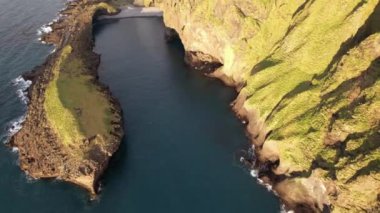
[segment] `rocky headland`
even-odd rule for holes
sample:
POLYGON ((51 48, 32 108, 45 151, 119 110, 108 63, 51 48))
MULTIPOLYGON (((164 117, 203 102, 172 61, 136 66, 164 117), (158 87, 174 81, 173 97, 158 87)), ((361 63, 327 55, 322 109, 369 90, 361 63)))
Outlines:
POLYGON ((378 0, 340 0, 336 1, 320 0, 271 0, 265 1, 235 0, 227 1, 205 0, 136 0, 134 4, 159 7, 164 11, 164 21, 168 29, 168 40, 179 37, 185 47, 186 53, 185 61, 195 69, 203 71, 208 75, 222 79, 226 84, 236 87, 239 94, 233 105, 233 109, 247 126, 247 132, 258 158, 253 169, 258 170, 258 175, 261 180, 272 185, 274 189, 288 209, 298 212, 380 212, 380 28, 380 5, 378 0))
MULTIPOLYGON (((222 80, 228 85, 236 87, 239 93, 232 108, 247 126, 247 132, 258 160, 249 159, 261 180, 271 185, 288 209, 298 212, 380 212, 380 5, 379 0, 336 0, 271 0, 265 1, 235 0, 227 1, 205 0, 136 0, 134 4, 158 7, 163 11, 168 40, 180 38, 186 50, 185 61, 195 69, 222 80)), ((56 51, 48 57, 45 63, 23 77, 33 82, 28 92, 30 101, 26 118, 22 129, 11 139, 11 145, 19 148, 20 166, 30 176, 36 178, 58 178, 84 187, 92 194, 96 194, 97 183, 112 155, 117 149, 123 135, 121 109, 106 87, 97 81, 97 71, 99 56, 92 52, 92 24, 94 16, 118 13, 117 9, 102 0, 78 0, 69 2, 66 9, 61 12, 62 18, 51 25, 52 31, 42 37, 42 41, 56 45, 56 51)))
POLYGON ((55 45, 56 50, 46 59, 45 63, 23 76, 26 80, 31 80, 32 84, 28 90, 29 102, 25 121, 21 130, 12 137, 10 144, 19 149, 19 160, 20 166, 31 178, 54 178, 73 183, 86 189, 92 196, 97 193, 99 177, 103 174, 111 157, 117 150, 123 136, 122 113, 117 100, 113 98, 108 88, 98 81, 97 70, 101 57, 93 52, 92 26, 94 17, 103 14, 114 14, 118 12, 114 7, 103 1, 78 0, 68 2, 66 9, 60 12, 61 18, 50 25, 51 31, 43 35, 41 40, 46 43, 55 45))

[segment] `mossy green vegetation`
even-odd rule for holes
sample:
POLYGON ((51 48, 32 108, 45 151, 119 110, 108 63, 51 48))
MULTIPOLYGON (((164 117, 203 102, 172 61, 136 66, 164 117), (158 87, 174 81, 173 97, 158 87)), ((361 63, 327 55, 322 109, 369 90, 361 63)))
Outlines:
POLYGON ((66 46, 63 50, 53 69, 53 80, 49 84, 46 90, 45 100, 44 104, 48 120, 49 120, 52 126, 56 131, 59 136, 62 140, 64 144, 69 144, 80 138, 81 134, 75 118, 69 110, 63 106, 60 98, 60 94, 58 86, 58 83, 60 68, 65 61, 72 50, 71 46, 66 46))
POLYGON ((91 74, 86 74, 86 69, 83 62, 79 56, 72 53, 72 47, 68 45, 63 48, 57 61, 52 70, 52 79, 47 88, 44 105, 47 117, 52 126, 64 145, 71 146, 80 145, 85 139, 98 136, 105 138, 109 137, 110 127, 113 118, 112 107, 104 93, 98 85, 94 83, 94 78, 91 74))
POLYGON ((19 147, 20 167, 28 173, 32 178, 55 178, 76 184, 86 189, 94 196, 97 192, 97 185, 99 178, 105 170, 111 156, 115 153, 119 146, 123 132, 120 106, 112 96, 109 90, 97 78, 97 69, 100 57, 91 51, 93 47, 92 28, 94 15, 117 12, 117 9, 104 1, 96 1, 80 0, 67 3, 67 8, 60 13, 63 15, 59 22, 54 22, 49 26, 54 30, 42 36, 43 41, 56 45, 57 50, 49 56, 44 64, 38 67, 29 76, 33 82, 29 91, 30 99, 26 119, 22 129, 12 137, 12 145, 19 147))
POLYGON ((113 6, 107 3, 103 2, 102 2, 97 5, 97 9, 103 9, 107 10, 108 13, 113 14, 111 13, 115 13, 117 12, 117 8, 116 8, 113 6))
POLYGON ((166 25, 177 30, 187 51, 202 52, 220 60, 223 65, 219 71, 237 82, 245 85, 241 92, 247 98, 244 104, 245 109, 258 115, 257 119, 265 124, 266 131, 272 133, 265 139, 278 144, 280 165, 278 170, 288 175, 302 174, 309 177, 316 176, 327 181, 334 181, 340 191, 335 203, 337 212, 344 211, 344 208, 367 209, 375 208, 380 184, 379 164, 380 154, 380 100, 380 32, 380 5, 379 0, 340 0, 336 1, 322 0, 285 0, 183 1, 173 0, 167 1, 158 0, 145 2, 149 5, 153 2, 164 10, 164 18, 166 25), (358 181, 370 181, 366 186, 375 188, 359 192, 358 181), (317 174, 312 171, 317 168, 324 171, 317 174), (350 193, 360 196, 355 199, 350 193))

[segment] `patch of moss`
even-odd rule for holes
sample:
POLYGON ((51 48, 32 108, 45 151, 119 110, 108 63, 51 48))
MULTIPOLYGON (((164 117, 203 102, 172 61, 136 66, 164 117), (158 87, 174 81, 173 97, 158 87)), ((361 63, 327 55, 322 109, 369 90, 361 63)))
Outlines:
POLYGON ((103 9, 107 10, 108 13, 113 14, 111 13, 115 13, 117 12, 117 8, 116 8, 113 6, 107 3, 103 2, 100 3, 95 6, 99 9, 103 9))
POLYGON ((98 85, 94 83, 94 77, 86 73, 84 65, 80 58, 72 54, 72 46, 65 46, 61 52, 59 58, 53 68, 53 78, 46 89, 44 106, 46 111, 47 117, 53 128, 59 137, 65 145, 78 145, 85 139, 96 135, 100 135, 105 138, 109 137, 110 126, 114 116, 111 112, 111 106, 107 98, 98 85))
POLYGON ((45 95, 45 100, 44 105, 46 112, 47 117, 52 126, 63 142, 63 143, 67 145, 73 142, 82 136, 81 132, 77 123, 75 118, 70 111, 63 106, 60 99, 58 86, 57 82, 59 75, 59 69, 64 62, 72 51, 71 46, 66 46, 62 51, 60 57, 57 61, 52 70, 53 72, 53 80, 49 84, 46 90, 45 95))

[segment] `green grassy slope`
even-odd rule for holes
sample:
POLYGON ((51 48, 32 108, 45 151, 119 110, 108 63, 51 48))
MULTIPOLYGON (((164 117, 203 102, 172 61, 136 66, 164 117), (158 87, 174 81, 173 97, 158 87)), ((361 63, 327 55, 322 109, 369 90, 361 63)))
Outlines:
POLYGON ((165 11, 164 18, 166 25, 177 30, 187 51, 196 51, 211 55, 224 64, 220 71, 234 80, 245 85, 238 95, 246 98, 242 108, 259 116, 249 122, 260 122, 264 123, 265 143, 255 144, 262 155, 269 152, 276 155, 270 157, 261 156, 263 160, 279 161, 279 166, 273 169, 275 173, 300 178, 316 177, 326 183, 333 182, 339 194, 330 196, 336 212, 352 209, 357 211, 379 207, 377 197, 380 193, 380 98, 380 61, 380 12, 378 0, 296 0, 292 1, 280 0, 225 0, 161 1, 144 1, 148 4, 154 3, 165 11), (359 183, 364 183, 365 190, 360 190, 359 183))
POLYGON ((65 46, 62 51, 60 58, 56 63, 53 69, 54 77, 47 87, 44 106, 49 120, 59 137, 65 145, 77 146, 81 145, 83 140, 93 137, 97 135, 107 138, 109 135, 112 118, 111 107, 108 100, 105 95, 97 85, 93 83, 94 79, 92 75, 86 74, 84 65, 80 58, 72 54, 72 46, 65 46))

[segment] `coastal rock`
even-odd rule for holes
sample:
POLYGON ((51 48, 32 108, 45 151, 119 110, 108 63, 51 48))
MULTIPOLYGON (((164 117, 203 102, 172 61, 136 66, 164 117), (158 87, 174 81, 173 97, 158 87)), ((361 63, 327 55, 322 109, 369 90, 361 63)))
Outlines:
POLYGON ((321 212, 328 209, 329 201, 324 199, 328 198, 327 197, 326 190, 324 184, 320 180, 312 178, 297 178, 293 179, 287 179, 276 184, 276 191, 282 199, 285 204, 287 208, 293 210, 297 212, 321 212))
POLYGON ((218 62, 220 66, 210 67, 216 71, 207 75, 221 79, 228 85, 235 86, 239 92, 233 108, 239 117, 248 123, 247 132, 259 158, 257 167, 270 167, 270 172, 266 175, 286 205, 300 212, 305 211, 321 212, 326 210, 336 212, 374 212, 379 209, 380 169, 379 135, 380 121, 380 74, 379 50, 380 46, 380 0, 360 1, 297 0, 293 1, 285 0, 254 1, 244 0, 221 1, 203 0, 145 0, 138 3, 161 8, 164 12, 164 22, 167 27, 175 30, 182 42, 187 53, 185 60, 195 67, 202 67, 202 63, 218 62))
POLYGON ((33 178, 55 178, 76 184, 86 189, 92 196, 97 193, 98 180, 105 170, 112 155, 118 148, 123 134, 121 109, 117 101, 112 96, 109 90, 97 80, 97 68, 99 64, 99 56, 92 52, 93 43, 92 36, 92 26, 93 18, 99 13, 117 13, 116 9, 102 1, 79 0, 67 2, 67 8, 61 12, 62 18, 51 24, 52 31, 42 35, 42 41, 56 45, 56 51, 48 56, 44 64, 25 74, 24 78, 33 81, 28 90, 29 102, 25 121, 21 130, 12 137, 10 144, 19 149, 19 156, 20 168, 33 178))

